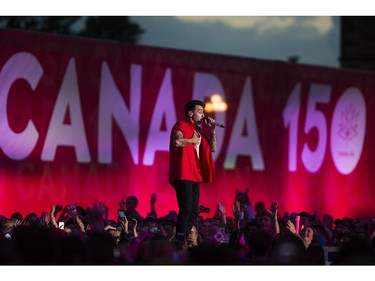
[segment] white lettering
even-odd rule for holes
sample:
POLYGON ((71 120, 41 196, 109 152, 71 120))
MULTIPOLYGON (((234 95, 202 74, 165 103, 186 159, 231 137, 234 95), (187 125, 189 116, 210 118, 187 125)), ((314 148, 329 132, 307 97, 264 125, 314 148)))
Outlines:
POLYGON ((170 132, 173 126, 176 121, 176 114, 174 110, 173 90, 171 78, 171 70, 167 69, 160 89, 154 110, 149 131, 146 144, 145 152, 143 160, 143 164, 148 166, 154 164, 155 151, 169 151, 169 144, 170 132), (165 116, 166 126, 166 130, 164 131, 160 130, 163 120, 163 116, 165 116))
POLYGON ((297 167, 297 158, 298 136, 298 130, 300 109, 301 101, 300 94, 301 88, 301 84, 297 83, 292 92, 290 96, 284 109, 283 114, 284 127, 289 129, 289 145, 288 149, 289 153, 288 154, 289 158, 288 165, 288 171, 296 171, 297 167))
POLYGON ((227 154, 224 163, 224 168, 229 169, 234 169, 235 167, 236 159, 238 155, 242 155, 251 157, 252 163, 254 170, 264 170, 265 168, 264 162, 259 142, 259 137, 256 122, 254 111, 254 107, 252 95, 251 79, 248 77, 245 82, 243 91, 231 136, 228 146, 227 154), (248 136, 242 136, 242 130, 246 123, 248 136))
POLYGON ((33 122, 30 119, 25 129, 19 133, 15 133, 9 126, 9 122, 7 114, 7 101, 10 88, 17 79, 25 79, 34 91, 43 73, 43 69, 37 59, 32 54, 21 52, 12 56, 4 65, 0 73, 0 146, 6 155, 13 160, 20 160, 24 159, 30 155, 36 144, 39 137, 39 134, 35 127, 33 122))
POLYGON ((315 150, 310 149, 308 143, 304 144, 301 157, 304 164, 306 168, 309 172, 314 172, 318 171, 321 166, 324 159, 326 149, 327 137, 327 124, 326 119, 324 115, 321 111, 317 110, 317 104, 321 103, 328 104, 330 99, 330 85, 312 84, 309 95, 308 100, 305 125, 304 130, 305 134, 307 134, 314 128, 316 128, 318 132, 318 139, 317 146, 315 150))
POLYGON ((54 109, 50 122, 44 146, 41 155, 41 159, 45 161, 53 161, 55 156, 57 147, 60 146, 74 146, 78 162, 90 162, 90 157, 82 115, 76 71, 74 59, 70 59, 69 63, 54 109), (64 124, 64 119, 66 112, 69 112, 70 120, 70 124, 64 124))
POLYGON ((122 133, 128 144, 134 163, 138 165, 139 145, 140 110, 141 96, 141 81, 142 67, 139 65, 131 65, 130 78, 131 78, 130 93, 130 105, 128 109, 112 77, 108 65, 105 61, 102 65, 102 71, 100 88, 99 111, 98 144, 98 161, 101 163, 112 163, 112 118, 118 125, 122 133))

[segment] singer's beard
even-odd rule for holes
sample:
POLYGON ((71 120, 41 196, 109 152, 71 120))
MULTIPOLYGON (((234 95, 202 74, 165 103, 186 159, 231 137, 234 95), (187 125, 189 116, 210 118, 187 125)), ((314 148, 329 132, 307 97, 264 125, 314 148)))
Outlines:
POLYGON ((200 118, 202 119, 194 119, 196 120, 193 119, 194 122, 198 124, 199 124, 203 123, 204 119, 205 118, 200 118))
POLYGON ((205 123, 205 119, 203 118, 202 118, 195 123, 200 124, 201 124, 205 123))

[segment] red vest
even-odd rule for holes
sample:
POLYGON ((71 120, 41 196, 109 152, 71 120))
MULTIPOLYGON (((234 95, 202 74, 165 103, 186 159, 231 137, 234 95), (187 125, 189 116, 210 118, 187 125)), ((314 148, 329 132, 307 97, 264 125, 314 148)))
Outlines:
POLYGON ((215 178, 215 168, 210 145, 209 144, 209 139, 204 131, 200 130, 201 138, 201 143, 199 147, 199 157, 198 159, 194 143, 183 147, 176 147, 172 145, 173 134, 179 129, 183 134, 184 138, 192 138, 197 127, 197 125, 191 122, 190 119, 184 118, 176 123, 171 132, 170 143, 169 150, 170 148, 169 181, 171 183, 178 180, 188 180, 196 182, 207 183, 214 182, 215 178))

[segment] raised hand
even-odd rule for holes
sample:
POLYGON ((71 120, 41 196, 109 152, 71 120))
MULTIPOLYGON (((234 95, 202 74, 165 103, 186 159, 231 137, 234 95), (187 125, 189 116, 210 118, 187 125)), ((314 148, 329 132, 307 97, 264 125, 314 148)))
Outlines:
POLYGON ((222 215, 223 213, 225 216, 226 210, 224 204, 223 205, 220 201, 218 204, 218 208, 222 215))
POLYGON ((294 234, 297 233, 294 223, 290 220, 288 220, 286 224, 286 229, 290 230, 292 234, 293 232, 294 234))
POLYGON ((121 225, 125 233, 129 233, 129 222, 126 217, 127 216, 125 216, 123 221, 121 221, 121 225))
POLYGON ((152 193, 151 198, 151 204, 154 205, 155 204, 157 200, 156 199, 156 194, 154 193, 152 193))
POLYGON ((277 201, 273 201, 271 205, 271 210, 270 208, 271 213, 275 216, 277 215, 277 211, 279 206, 278 207, 278 203, 277 201))
POLYGON ((238 217, 241 211, 241 210, 240 202, 239 201, 235 201, 234 206, 233 204, 232 209, 234 217, 238 217))

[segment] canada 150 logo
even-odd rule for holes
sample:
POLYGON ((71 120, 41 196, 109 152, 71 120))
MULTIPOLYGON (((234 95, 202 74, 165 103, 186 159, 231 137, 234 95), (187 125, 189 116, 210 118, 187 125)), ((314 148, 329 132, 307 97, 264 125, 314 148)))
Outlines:
POLYGON ((320 170, 326 155, 327 145, 329 143, 331 150, 331 155, 335 166, 340 173, 346 175, 351 173, 356 167, 361 156, 365 137, 366 119, 366 108, 365 101, 361 92, 358 88, 352 87, 348 88, 342 93, 335 106, 331 122, 330 135, 328 131, 329 125, 329 121, 317 105, 324 104, 329 105, 331 96, 331 86, 323 84, 312 84, 309 90, 305 120, 303 127, 306 135, 316 128, 318 134, 318 141, 316 147, 312 147, 307 143, 303 143, 301 155, 296 147, 299 147, 298 131, 300 119, 301 97, 301 84, 297 83, 292 92, 283 111, 284 127, 288 129, 289 133, 289 146, 288 169, 290 172, 297 171, 298 158, 300 157, 302 163, 309 173, 314 173, 320 170))
POLYGON ((360 158, 364 142, 366 119, 366 111, 365 102, 361 93, 357 88, 350 88, 341 96, 336 105, 332 119, 331 132, 331 149, 334 162, 337 169, 344 174, 349 174, 356 166, 360 158))

